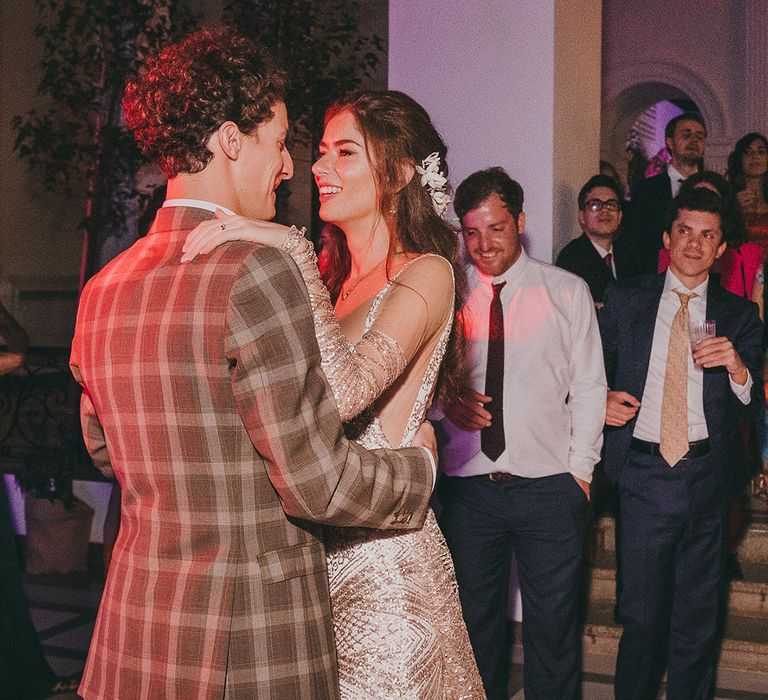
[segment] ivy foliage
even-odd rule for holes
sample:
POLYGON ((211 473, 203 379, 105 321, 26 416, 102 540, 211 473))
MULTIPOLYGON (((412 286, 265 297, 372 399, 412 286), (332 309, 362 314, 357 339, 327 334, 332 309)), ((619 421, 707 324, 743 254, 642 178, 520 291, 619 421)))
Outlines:
POLYGON ((360 5, 354 0, 228 0, 223 11, 224 22, 256 40, 271 50, 290 75, 290 84, 286 102, 294 139, 310 146, 319 138, 324 112, 331 103, 345 94, 361 86, 363 79, 371 76, 384 52, 384 43, 378 35, 363 36, 359 29, 360 5))
POLYGON ((41 77, 37 89, 39 105, 13 118, 12 125, 16 132, 15 150, 31 164, 46 189, 60 191, 70 197, 84 195, 88 204, 85 225, 88 230, 104 227, 122 219, 125 200, 135 196, 132 179, 143 159, 122 122, 120 101, 126 81, 148 57, 174 36, 188 30, 192 22, 191 15, 170 0, 37 0, 38 20, 34 34, 42 43, 41 77))

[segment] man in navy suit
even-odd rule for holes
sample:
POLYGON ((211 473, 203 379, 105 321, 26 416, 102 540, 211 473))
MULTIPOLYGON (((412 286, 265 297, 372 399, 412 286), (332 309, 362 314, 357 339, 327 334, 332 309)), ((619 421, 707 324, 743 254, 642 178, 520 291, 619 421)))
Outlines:
POLYGON ((665 129, 665 144, 671 156, 671 162, 664 172, 640 182, 632 193, 632 199, 626 213, 624 242, 631 248, 635 274, 655 273, 658 269, 658 252, 662 246, 662 234, 665 229, 668 210, 673 198, 677 196, 682 182, 700 169, 705 150, 707 131, 701 115, 694 112, 685 112, 670 120, 665 129))
POLYGON ((583 233, 564 247, 556 259, 556 265, 577 275, 586 281, 596 306, 601 306, 607 285, 617 278, 626 276, 629 262, 624 254, 624 247, 615 241, 622 218, 622 195, 619 184, 611 177, 601 174, 591 177, 581 189, 578 196, 578 220, 583 233))
POLYGON ((600 321, 608 385, 604 462, 607 475, 619 483, 620 563, 624 575, 619 607, 624 626, 617 662, 615 688, 617 700, 655 698, 665 665, 668 671, 667 697, 672 700, 713 697, 717 650, 717 622, 721 601, 724 554, 723 529, 730 475, 738 461, 741 448, 737 421, 757 415, 761 408, 761 327, 755 305, 708 281, 710 267, 724 251, 730 221, 718 196, 706 190, 696 189, 675 199, 663 241, 670 253, 670 267, 664 274, 619 281, 608 289, 600 321), (687 335, 688 324, 707 319, 717 321, 716 335, 690 347, 687 335), (668 654, 663 656, 668 631, 668 654))

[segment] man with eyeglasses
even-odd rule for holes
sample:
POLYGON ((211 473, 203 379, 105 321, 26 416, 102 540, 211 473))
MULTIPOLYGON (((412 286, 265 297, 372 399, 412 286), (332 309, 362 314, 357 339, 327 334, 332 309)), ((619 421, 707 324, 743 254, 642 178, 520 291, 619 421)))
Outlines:
POLYGON ((599 308, 602 304, 606 286, 615 279, 626 276, 627 258, 622 247, 614 245, 622 218, 621 192, 618 183, 611 177, 604 175, 595 175, 589 179, 581 189, 578 196, 578 220, 583 234, 565 246, 556 259, 556 265, 577 275, 586 281, 595 304, 599 308))

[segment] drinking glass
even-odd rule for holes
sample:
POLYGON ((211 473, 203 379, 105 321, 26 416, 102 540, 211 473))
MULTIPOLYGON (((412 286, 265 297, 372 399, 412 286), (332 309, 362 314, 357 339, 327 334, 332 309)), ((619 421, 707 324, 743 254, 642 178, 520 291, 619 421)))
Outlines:
POLYGON ((707 338, 716 337, 716 320, 703 320, 705 321, 691 322, 689 326, 689 337, 692 350, 694 349, 697 343, 707 338))

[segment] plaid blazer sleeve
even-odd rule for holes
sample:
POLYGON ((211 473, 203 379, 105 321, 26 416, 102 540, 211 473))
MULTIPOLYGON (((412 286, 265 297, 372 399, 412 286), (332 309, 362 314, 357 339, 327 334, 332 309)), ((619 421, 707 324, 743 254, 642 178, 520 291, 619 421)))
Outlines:
POLYGON ((288 515, 335 525, 399 529, 421 527, 426 515, 433 482, 432 469, 425 451, 417 448, 369 452, 344 437, 338 411, 329 385, 320 368, 320 357, 307 293, 295 264, 278 249, 259 248, 246 258, 232 289, 227 317, 226 354, 231 367, 231 380, 237 407, 253 445, 265 460, 268 474, 288 515))
POLYGON ((97 415, 89 393, 83 382, 79 366, 77 349, 78 345, 78 338, 76 334, 73 344, 70 360, 70 368, 75 378, 84 389, 80 400, 80 410, 81 424, 84 441, 87 449, 95 466, 108 478, 114 478, 114 474, 107 450, 104 431, 97 415))

